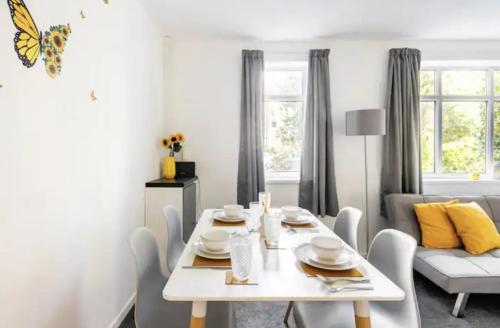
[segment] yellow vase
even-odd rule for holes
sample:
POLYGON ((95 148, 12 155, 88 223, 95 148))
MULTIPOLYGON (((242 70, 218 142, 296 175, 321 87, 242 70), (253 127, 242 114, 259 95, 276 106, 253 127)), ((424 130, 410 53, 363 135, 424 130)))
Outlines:
POLYGON ((174 179, 176 175, 176 171, 175 160, 173 156, 169 156, 165 158, 164 162, 163 173, 163 177, 166 179, 174 179))

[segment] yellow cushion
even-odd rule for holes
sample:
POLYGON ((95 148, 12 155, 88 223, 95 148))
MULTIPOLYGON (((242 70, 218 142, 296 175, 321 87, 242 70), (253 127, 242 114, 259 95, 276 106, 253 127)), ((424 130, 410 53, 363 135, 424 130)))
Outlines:
POLYGON ((429 248, 438 248, 442 249, 453 248, 458 248, 462 246, 460 239, 453 225, 448 216, 445 206, 459 203, 459 200, 453 200, 447 203, 430 203, 414 204, 414 208, 422 233, 422 246, 429 248))
POLYGON ((495 248, 500 248, 500 236, 493 221, 490 218, 478 204, 474 202, 470 203, 466 203, 446 205, 446 209, 450 218, 454 225, 465 246, 466 251, 472 254, 481 254, 495 248))

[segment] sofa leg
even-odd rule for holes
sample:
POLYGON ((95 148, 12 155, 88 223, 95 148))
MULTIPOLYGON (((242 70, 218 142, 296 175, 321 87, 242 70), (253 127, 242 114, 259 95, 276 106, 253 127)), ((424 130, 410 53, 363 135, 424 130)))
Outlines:
POLYGON ((452 315, 458 318, 459 317, 463 317, 465 308, 469 297, 469 293, 459 293, 456 300, 453 311, 452 310, 452 315))

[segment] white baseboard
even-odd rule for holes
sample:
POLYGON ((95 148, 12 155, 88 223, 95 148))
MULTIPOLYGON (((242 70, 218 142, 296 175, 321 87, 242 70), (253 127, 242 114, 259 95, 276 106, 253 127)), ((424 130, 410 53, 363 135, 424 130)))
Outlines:
POLYGON ((134 304, 135 303, 136 293, 134 292, 130 298, 123 307, 115 318, 108 327, 109 328, 119 328, 119 327, 130 310, 134 304))

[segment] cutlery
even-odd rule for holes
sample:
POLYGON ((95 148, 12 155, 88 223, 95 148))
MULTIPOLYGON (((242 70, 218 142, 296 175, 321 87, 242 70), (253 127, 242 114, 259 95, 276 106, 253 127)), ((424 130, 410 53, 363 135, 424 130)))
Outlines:
POLYGON ((285 224, 289 232, 293 233, 308 232, 312 233, 316 233, 320 232, 319 229, 311 228, 299 228, 291 226, 287 224, 285 224))
POLYGON ((321 275, 317 274, 316 276, 317 278, 325 283, 330 284, 334 284, 340 281, 341 282, 346 281, 352 283, 366 283, 370 282, 370 279, 368 278, 331 278, 325 277, 321 275))
POLYGON ((230 266, 182 266, 182 269, 210 269, 225 270, 232 269, 232 267, 230 266))
POLYGON ((352 286, 353 281, 345 280, 340 280, 336 282, 328 285, 328 288, 330 292, 339 292, 345 290, 343 289, 352 290, 373 290, 373 286, 352 286))
POLYGON ((371 286, 362 286, 364 287, 358 286, 344 286, 340 287, 329 287, 328 290, 333 293, 335 293, 343 291, 369 291, 375 289, 371 286))

